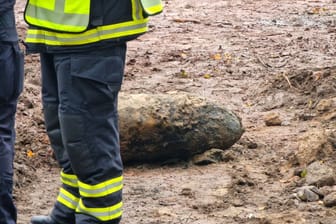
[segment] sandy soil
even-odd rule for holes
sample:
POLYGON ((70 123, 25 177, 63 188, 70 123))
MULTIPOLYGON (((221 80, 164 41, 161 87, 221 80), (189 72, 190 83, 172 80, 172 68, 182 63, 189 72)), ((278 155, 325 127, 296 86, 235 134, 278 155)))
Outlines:
MULTIPOLYGON (((303 184, 302 178, 293 175, 299 166, 292 158, 298 148, 298 138, 315 127, 335 134, 336 116, 329 116, 335 108, 317 111, 316 107, 321 101, 336 98, 336 5, 330 0, 293 1, 289 0, 206 0, 202 1, 190 0, 165 0, 165 12, 151 20, 150 32, 129 44, 125 79, 122 91, 133 93, 163 93, 171 91, 186 92, 207 98, 232 110, 241 117, 246 130, 241 140, 229 149, 233 156, 232 160, 206 166, 197 166, 188 161, 166 164, 140 164, 125 167, 124 213, 123 224, 207 224, 264 223, 281 224, 286 223, 333 224, 336 219, 336 208, 326 208, 321 201, 306 203, 291 198, 294 189, 303 184), (281 125, 265 126, 265 118, 276 113, 281 121, 281 125)), ((25 88, 20 100, 17 117, 17 136, 15 197, 18 210, 18 224, 28 224, 31 216, 37 214, 48 214, 55 200, 59 185, 58 168, 53 158, 44 129, 40 98, 40 76, 38 55, 26 56, 26 77, 25 88)), ((20 37, 24 38, 27 27, 21 18, 25 1, 17 0, 17 20, 20 37)), ((332 154, 323 160, 334 162, 336 157, 332 154)))

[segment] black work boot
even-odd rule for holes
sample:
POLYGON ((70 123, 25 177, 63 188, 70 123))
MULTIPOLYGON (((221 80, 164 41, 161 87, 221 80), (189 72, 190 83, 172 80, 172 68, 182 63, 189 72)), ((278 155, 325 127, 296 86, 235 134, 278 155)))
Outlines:
POLYGON ((57 222, 53 220, 50 216, 45 216, 39 215, 41 216, 33 216, 31 219, 31 223, 29 224, 58 224, 57 222))

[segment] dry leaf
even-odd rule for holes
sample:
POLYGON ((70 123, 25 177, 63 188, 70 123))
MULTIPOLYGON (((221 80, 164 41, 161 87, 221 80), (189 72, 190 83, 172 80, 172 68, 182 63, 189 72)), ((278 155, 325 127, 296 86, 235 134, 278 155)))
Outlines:
POLYGON ((214 55, 211 57, 215 60, 221 60, 222 56, 221 58, 221 54, 218 53, 214 55))
POLYGON ((188 76, 187 72, 185 70, 181 69, 180 72, 180 76, 183 78, 187 78, 188 76))
POLYGON ((206 80, 207 79, 211 78, 211 75, 210 74, 206 74, 203 76, 206 80))
POLYGON ((27 155, 30 159, 31 158, 35 156, 35 154, 32 150, 28 150, 27 155))

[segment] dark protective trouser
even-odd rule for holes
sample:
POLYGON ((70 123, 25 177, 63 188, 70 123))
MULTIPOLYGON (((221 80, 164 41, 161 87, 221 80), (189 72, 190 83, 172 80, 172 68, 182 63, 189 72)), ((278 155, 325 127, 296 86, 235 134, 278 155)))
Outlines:
POLYGON ((23 55, 18 46, 16 33, 15 30, 15 21, 13 12, 7 12, 0 15, 0 224, 12 224, 16 223, 17 215, 15 206, 13 202, 12 192, 13 188, 13 166, 14 154, 15 132, 14 126, 15 124, 15 116, 17 101, 23 87, 23 55))
POLYGON ((99 223, 116 224, 120 222, 122 211, 122 174, 123 168, 120 153, 117 106, 117 99, 123 78, 126 48, 126 43, 111 48, 81 53, 55 54, 41 54, 42 76, 42 99, 47 132, 56 157, 62 169, 61 176, 62 185, 58 197, 51 214, 52 219, 61 224, 76 224, 99 223))

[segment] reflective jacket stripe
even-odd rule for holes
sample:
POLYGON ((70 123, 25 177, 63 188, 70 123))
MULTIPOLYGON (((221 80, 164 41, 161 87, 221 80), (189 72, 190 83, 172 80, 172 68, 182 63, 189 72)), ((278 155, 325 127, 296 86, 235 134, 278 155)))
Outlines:
POLYGON ((36 29, 29 29, 27 33, 26 42, 29 43, 36 43, 57 46, 70 46, 87 44, 94 43, 99 41, 118 38, 139 34, 144 33, 148 30, 147 25, 148 18, 143 20, 127 22, 118 24, 103 26, 81 33, 75 34, 71 34, 61 33, 36 29))
POLYGON ((141 0, 141 2, 145 12, 150 15, 154 15, 159 13, 162 12, 163 8, 162 1, 160 0, 141 0))
POLYGON ((38 27, 43 27, 49 29, 60 31, 71 32, 82 32, 86 30, 88 26, 89 22, 90 12, 90 0, 29 0, 25 12, 25 19, 27 23, 38 27))
POLYGON ((73 187, 78 188, 78 180, 76 175, 73 175, 67 174, 62 171, 61 172, 61 182, 66 185, 73 187))
POLYGON ((80 199, 76 212, 87 214, 93 216, 102 221, 107 221, 118 218, 122 215, 122 208, 123 204, 124 203, 120 202, 115 205, 107 207, 101 208, 89 208, 84 205, 82 201, 82 199, 80 199))
POLYGON ((37 6, 38 5, 39 7, 47 9, 51 11, 55 10, 56 4, 56 0, 43 0, 45 1, 37 0, 28 0, 28 4, 37 6))
POLYGON ((42 9, 44 8, 37 9, 37 7, 32 5, 30 5, 26 10, 26 14, 25 18, 30 24, 37 25, 41 27, 45 27, 49 28, 49 27, 55 30, 69 29, 72 30, 74 29, 85 30, 88 24, 87 15, 78 15, 74 16, 70 14, 66 14, 62 13, 54 12, 55 15, 51 16, 48 11, 47 9, 42 9), (39 18, 34 17, 29 15, 34 15, 34 14, 38 9, 40 14, 39 18), (65 21, 67 21, 67 24, 61 24, 65 21))
POLYGON ((57 198, 57 201, 69 208, 73 210, 77 209, 78 203, 80 199, 64 189, 65 188, 61 188, 59 194, 57 198))
POLYGON ((123 178, 121 175, 120 177, 114 178, 95 185, 89 185, 82 182, 78 181, 80 195, 83 197, 94 198, 99 197, 103 197, 114 193, 121 190, 123 186, 122 182, 123 178))
MULTIPOLYGON (((90 13, 90 5, 91 1, 89 0, 62 0, 60 1, 64 1, 64 11, 65 13, 69 13, 78 15, 80 14, 89 15, 90 13)), ((59 1, 61 0, 57 0, 59 1)))
POLYGON ((132 0, 132 7, 133 5, 132 10, 133 10, 132 13, 133 20, 142 20, 143 18, 142 10, 142 6, 139 0, 132 0))

